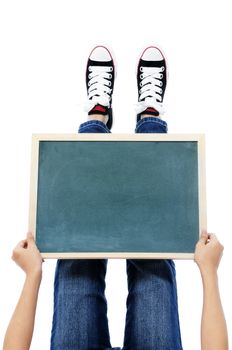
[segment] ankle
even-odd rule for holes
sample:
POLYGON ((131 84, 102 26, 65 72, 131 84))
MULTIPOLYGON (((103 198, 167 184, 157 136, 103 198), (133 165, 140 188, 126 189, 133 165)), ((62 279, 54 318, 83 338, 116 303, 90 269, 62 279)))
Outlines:
POLYGON ((107 123, 108 119, 108 115, 98 114, 90 114, 92 115, 88 115, 88 121, 93 120, 97 120, 103 122, 105 124, 107 123))

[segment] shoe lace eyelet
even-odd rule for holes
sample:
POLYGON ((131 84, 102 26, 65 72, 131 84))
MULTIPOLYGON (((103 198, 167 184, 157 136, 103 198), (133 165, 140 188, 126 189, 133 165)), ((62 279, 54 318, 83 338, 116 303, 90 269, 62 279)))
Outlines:
POLYGON ((92 78, 91 74, 89 74, 88 77, 90 80, 92 78))
POLYGON ((160 79, 164 78, 163 77, 163 74, 160 74, 160 79))
POLYGON ((140 74, 140 79, 143 79, 143 74, 140 74))
POLYGON ((144 86, 143 85, 142 81, 141 83, 140 81, 140 87, 144 86))
POLYGON ((88 70, 91 72, 92 72, 92 66, 89 66, 88 70))
POLYGON ((91 84, 90 83, 89 81, 88 84, 89 88, 91 84))
POLYGON ((109 79, 113 78, 112 77, 112 74, 109 74, 109 79))
POLYGON ((111 86, 111 82, 109 80, 108 85, 109 86, 111 86))
POLYGON ((163 65, 161 68, 162 73, 165 69, 165 67, 163 65))
POLYGON ((140 71, 143 72, 143 67, 140 67, 140 71))
POLYGON ((114 71, 113 70, 113 67, 110 67, 110 72, 114 71))
POLYGON ((162 80, 159 84, 159 86, 163 86, 162 80))

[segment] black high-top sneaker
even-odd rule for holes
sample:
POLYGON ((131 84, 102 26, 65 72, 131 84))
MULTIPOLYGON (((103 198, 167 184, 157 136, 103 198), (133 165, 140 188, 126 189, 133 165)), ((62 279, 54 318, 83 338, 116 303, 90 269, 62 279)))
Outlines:
POLYGON ((141 119, 141 115, 146 114, 152 115, 158 117, 164 113, 163 102, 164 95, 166 87, 167 79, 167 69, 166 62, 164 56, 160 50, 156 47, 151 46, 145 49, 141 56, 138 64, 137 75, 138 97, 138 102, 136 106, 137 118, 137 122, 141 119))
POLYGON ((86 108, 88 115, 97 114, 101 114, 109 117, 106 125, 110 130, 113 124, 112 101, 112 97, 114 85, 115 73, 115 68, 112 56, 110 52, 106 47, 102 46, 96 46, 92 51, 88 59, 86 73, 86 83, 88 99, 86 106, 86 108))

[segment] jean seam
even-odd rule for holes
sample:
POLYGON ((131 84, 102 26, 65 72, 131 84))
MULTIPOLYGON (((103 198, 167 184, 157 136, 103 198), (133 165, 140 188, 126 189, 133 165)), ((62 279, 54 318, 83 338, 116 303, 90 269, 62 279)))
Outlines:
MULTIPOLYGON (((94 125, 94 124, 91 125, 92 126, 93 125, 93 126, 97 126, 101 129, 105 131, 105 133, 110 134, 110 131, 102 126, 97 124, 94 125)), ((87 125, 85 126, 84 126, 79 129, 79 133, 81 133, 82 129, 83 130, 89 129, 87 128, 90 127, 90 125, 87 125)))
POLYGON ((167 124, 166 121, 163 120, 157 117, 144 117, 144 118, 138 121, 138 123, 143 123, 147 121, 147 120, 159 123, 167 125, 165 124, 167 124))
POLYGON ((104 130, 106 133, 110 133, 109 129, 103 126, 102 124, 93 122, 94 123, 89 123, 85 125, 80 126, 79 131, 80 133, 80 131, 92 126, 97 126, 104 130))
POLYGON ((148 119, 139 121, 138 124, 139 126, 145 123, 150 122, 159 124, 163 126, 166 126, 166 122, 165 122, 161 120, 156 119, 155 121, 152 117, 152 119, 148 119))
MULTIPOLYGON (((57 315, 57 291, 59 288, 60 279, 59 278, 55 278, 54 289, 53 293, 54 295, 54 301, 53 305, 54 311, 54 316, 52 324, 52 332, 50 340, 50 350, 52 350, 54 346, 54 339, 56 335, 56 331, 57 315)), ((60 260, 58 260, 57 263, 55 274, 57 274, 58 265, 60 265, 60 260)))
POLYGON ((158 119, 160 118, 149 117, 145 117, 145 118, 140 120, 137 124, 135 131, 137 132, 141 126, 147 123, 152 123, 160 125, 166 129, 167 131, 167 123, 165 121, 158 119))

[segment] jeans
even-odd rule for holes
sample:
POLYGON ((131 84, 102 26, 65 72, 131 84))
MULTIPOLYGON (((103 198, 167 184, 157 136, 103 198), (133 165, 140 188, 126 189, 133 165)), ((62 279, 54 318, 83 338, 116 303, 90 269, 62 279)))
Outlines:
MULTIPOLYGON (((54 310, 51 343, 51 350, 98 350, 121 349, 111 347, 107 315, 107 301, 105 297, 105 279, 107 264, 107 259, 90 259, 80 260, 58 260, 56 269, 54 287, 54 310)), ((139 259, 126 259, 128 287, 127 308, 123 350, 182 350, 179 322, 175 266, 173 260, 139 259)), ((135 133, 167 133, 167 123, 158 118, 147 117, 137 122, 135 133)), ((80 125, 79 133, 107 133, 111 132, 102 121, 88 121, 80 125)))

